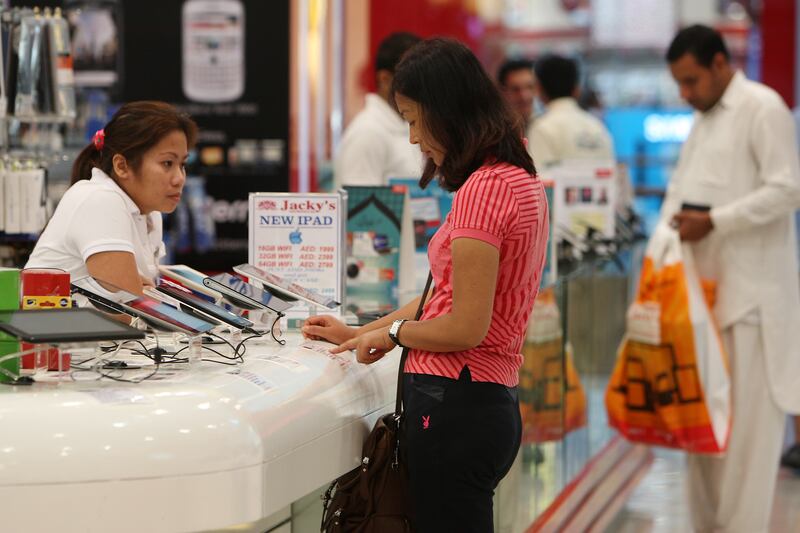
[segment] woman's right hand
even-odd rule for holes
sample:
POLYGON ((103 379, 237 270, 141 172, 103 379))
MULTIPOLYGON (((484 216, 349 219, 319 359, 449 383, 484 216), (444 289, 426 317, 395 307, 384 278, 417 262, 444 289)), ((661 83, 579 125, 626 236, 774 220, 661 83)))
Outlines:
POLYGON ((329 315, 319 315, 308 318, 304 323, 301 329, 303 336, 308 339, 315 340, 324 340, 339 345, 353 338, 357 335, 357 329, 348 326, 339 320, 329 315))

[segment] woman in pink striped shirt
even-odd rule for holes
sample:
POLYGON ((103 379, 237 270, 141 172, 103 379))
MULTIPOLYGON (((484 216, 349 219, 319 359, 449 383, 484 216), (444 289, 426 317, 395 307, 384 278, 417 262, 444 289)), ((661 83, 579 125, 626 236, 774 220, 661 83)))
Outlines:
POLYGON ((522 138, 522 127, 474 55, 464 45, 448 39, 430 39, 410 49, 396 68, 392 89, 399 113, 409 123, 411 143, 419 145, 427 160, 421 181, 423 187, 436 177, 443 187, 455 192, 452 210, 430 243, 428 252, 435 288, 419 321, 412 321, 419 298, 382 319, 354 330, 329 317, 310 317, 302 332, 340 344, 333 352, 353 349, 362 363, 373 363, 398 344, 411 348, 405 368, 404 397, 404 439, 417 532, 489 532, 493 530, 492 498, 494 489, 513 463, 520 445, 521 427, 516 387, 526 326, 539 286, 545 258, 548 224, 546 197, 522 138), (395 321, 400 321, 395 327, 397 344, 389 337, 389 329, 395 321))

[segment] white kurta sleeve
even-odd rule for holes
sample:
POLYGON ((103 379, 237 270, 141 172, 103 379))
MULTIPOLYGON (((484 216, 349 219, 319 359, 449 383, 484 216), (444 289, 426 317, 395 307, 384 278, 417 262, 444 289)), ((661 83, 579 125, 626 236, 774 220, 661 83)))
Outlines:
POLYGON ((560 158, 554 145, 554 140, 551 135, 541 123, 534 122, 533 126, 529 129, 528 150, 538 170, 542 170, 546 167, 559 161, 560 158))
POLYGON ((385 134, 374 128, 356 127, 358 128, 347 133, 341 143, 334 162, 334 181, 337 188, 344 185, 365 186, 384 185, 384 171, 388 155, 385 134))
MULTIPOLYGON (((791 114, 782 104, 777 102, 763 107, 754 119, 750 139, 750 149, 759 169, 759 181, 761 185, 751 193, 732 203, 712 209, 711 216, 715 231, 723 234, 738 231, 765 224, 792 213, 800 206, 800 162, 798 158, 795 127, 791 114)), ((740 147, 743 151, 749 147, 740 147)))

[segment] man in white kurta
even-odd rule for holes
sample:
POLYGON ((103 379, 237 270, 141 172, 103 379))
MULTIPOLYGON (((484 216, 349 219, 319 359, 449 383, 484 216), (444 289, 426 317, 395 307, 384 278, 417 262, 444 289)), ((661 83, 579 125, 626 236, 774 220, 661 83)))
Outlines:
POLYGON ((364 186, 387 185, 390 178, 418 178, 422 171, 422 155, 418 148, 410 143, 408 126, 390 102, 390 95, 394 69, 404 53, 420 40, 417 36, 406 33, 394 33, 382 41, 377 51, 375 63, 377 93, 366 94, 365 108, 354 117, 344 134, 334 159, 334 184, 337 189, 342 186, 364 186))
POLYGON ((795 339, 800 332, 800 291, 797 273, 797 250, 793 213, 800 205, 800 171, 792 115, 779 95, 768 87, 750 80, 730 66, 728 53, 718 32, 704 26, 692 26, 679 32, 666 55, 683 97, 697 110, 694 126, 683 147, 662 208, 662 222, 677 227, 683 240, 691 243, 700 276, 718 283, 714 312, 730 362, 732 381, 733 422, 727 453, 722 457, 689 455, 689 493, 693 524, 697 532, 767 533, 785 421, 784 412, 800 413, 800 343, 795 339))
POLYGON ((555 55, 547 55, 537 61, 535 65, 537 95, 546 107, 546 111, 534 121, 528 133, 529 143, 528 147, 537 167, 543 168, 565 160, 584 159, 614 161, 615 157, 612 138, 604 124, 597 118, 580 108, 576 99, 579 91, 577 63, 571 59, 555 55))

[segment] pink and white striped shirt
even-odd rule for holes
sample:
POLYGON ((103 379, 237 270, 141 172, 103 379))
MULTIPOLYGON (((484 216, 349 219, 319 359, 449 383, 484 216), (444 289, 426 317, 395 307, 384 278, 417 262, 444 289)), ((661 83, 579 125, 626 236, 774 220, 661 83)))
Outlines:
POLYGON ((457 379, 464 365, 468 365, 473 381, 492 382, 512 387, 518 384, 518 372, 523 360, 521 352, 527 324, 539 287, 545 260, 549 225, 547 199, 542 181, 520 168, 503 162, 483 166, 474 172, 455 194, 452 210, 430 242, 428 252, 435 288, 433 296, 425 306, 421 320, 431 319, 452 312, 452 285, 453 269, 451 249, 452 240, 459 238, 472 238, 486 242, 498 248, 500 252, 498 276, 489 331, 480 345, 470 350, 458 352, 428 352, 412 348, 405 366, 405 372, 442 376, 457 379))

